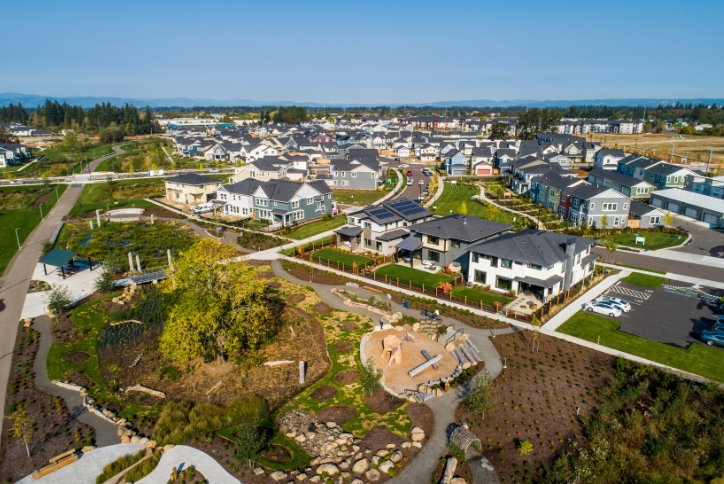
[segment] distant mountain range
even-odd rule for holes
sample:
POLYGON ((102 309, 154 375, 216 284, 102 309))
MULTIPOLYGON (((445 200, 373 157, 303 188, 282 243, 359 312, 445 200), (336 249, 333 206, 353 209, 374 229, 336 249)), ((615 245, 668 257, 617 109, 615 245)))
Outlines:
POLYGON ((351 103, 341 104, 310 102, 276 101, 259 101, 248 99, 231 99, 221 100, 197 98, 153 98, 145 99, 110 97, 61 97, 15 93, 0 93, 0 106, 6 106, 11 103, 16 104, 20 103, 27 108, 32 108, 45 103, 46 98, 84 107, 92 107, 99 103, 110 103, 116 105, 130 104, 139 107, 198 107, 202 106, 209 107, 248 106, 252 107, 271 106, 289 106, 294 105, 310 107, 336 107, 340 108, 366 106, 402 106, 447 108, 460 107, 499 107, 526 106, 532 108, 561 107, 592 105, 601 106, 640 106, 655 107, 662 104, 670 105, 676 102, 698 104, 724 103, 724 98, 629 98, 607 99, 557 100, 488 100, 484 99, 453 101, 441 101, 426 103, 351 103))

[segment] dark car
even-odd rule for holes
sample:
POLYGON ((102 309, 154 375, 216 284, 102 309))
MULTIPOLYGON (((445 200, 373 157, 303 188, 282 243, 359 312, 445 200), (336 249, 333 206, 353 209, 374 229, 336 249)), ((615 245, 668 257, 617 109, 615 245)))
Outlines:
POLYGON ((406 175, 409 177, 413 176, 413 172, 411 170, 407 170, 406 175))
POLYGON ((724 333, 717 331, 712 331, 704 330, 701 334, 701 338, 703 342, 710 346, 716 345, 717 346, 724 347, 724 333))
POLYGON ((429 169, 425 168, 426 169, 423 169, 422 173, 426 176, 431 176, 431 171, 429 169))

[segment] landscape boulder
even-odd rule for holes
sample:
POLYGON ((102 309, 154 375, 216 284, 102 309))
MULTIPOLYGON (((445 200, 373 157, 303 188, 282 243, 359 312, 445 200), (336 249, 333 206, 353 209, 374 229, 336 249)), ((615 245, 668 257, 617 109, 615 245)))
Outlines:
POLYGON ((369 468, 369 463, 368 459, 364 458, 361 459, 357 461, 356 461, 352 467, 352 471, 357 474, 362 474, 366 472, 369 468))
POLYGON ((414 427, 411 431, 411 438, 413 442, 420 442, 425 439, 425 433, 422 429, 418 427, 414 427))
POLYGON ((326 463, 319 466, 315 472, 319 475, 327 474, 325 475, 331 476, 339 474, 339 468, 335 465, 330 463, 326 463))

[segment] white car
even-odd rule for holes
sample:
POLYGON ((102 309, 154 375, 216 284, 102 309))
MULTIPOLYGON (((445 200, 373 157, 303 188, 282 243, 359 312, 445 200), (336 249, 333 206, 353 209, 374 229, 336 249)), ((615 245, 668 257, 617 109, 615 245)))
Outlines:
POLYGON ((624 312, 630 312, 631 308, 630 304, 626 301, 619 298, 606 296, 599 296, 592 301, 598 303, 600 302, 609 303, 618 307, 624 312))
POLYGON ((612 317, 616 317, 620 316, 622 312, 619 308, 612 304, 603 302, 596 302, 592 301, 583 305, 583 309, 590 312, 594 312, 606 315, 612 317))
POLYGON ((206 213, 211 212, 213 211, 214 205, 213 203, 204 203, 198 205, 193 208, 193 212, 196 214, 206 213))
POLYGON ((408 178, 407 181, 407 186, 409 186, 413 184, 413 180, 412 178, 408 178))

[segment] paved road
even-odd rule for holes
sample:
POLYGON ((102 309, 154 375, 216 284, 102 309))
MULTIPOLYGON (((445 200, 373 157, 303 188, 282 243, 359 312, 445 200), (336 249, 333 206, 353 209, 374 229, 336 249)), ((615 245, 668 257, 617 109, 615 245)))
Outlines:
MULTIPOLYGON (((78 184, 71 184, 45 218, 27 238, 21 250, 17 253, 8 266, 2 279, 2 286, 0 290, 0 334, 0 415, 4 415, 4 409, 6 398, 6 391, 11 370, 11 361, 22 311, 31 278, 41 254, 42 241, 49 239, 62 221, 62 218, 70 212, 82 190, 82 186, 78 184)), ((114 147, 115 153, 98 159, 90 163, 91 171, 104 160, 122 153, 120 148, 114 147)), ((0 418, 0 440, 3 436, 2 427, 5 420, 0 418)))
POLYGON ((408 177, 413 179, 413 185, 407 186, 397 198, 401 197, 405 197, 413 200, 419 197, 421 192, 419 185, 419 181, 424 181, 423 189, 431 180, 431 177, 423 175, 422 170, 428 165, 422 164, 411 164, 404 168, 399 168, 405 175, 408 170, 412 171, 412 177, 408 177))
POLYGON ((671 250, 693 254, 720 258, 724 257, 724 233, 703 226, 685 217, 677 216, 674 220, 672 226, 690 232, 692 239, 688 245, 677 248, 671 250))
MULTIPOLYGON (((709 266, 705 265, 679 261, 674 261, 666 259, 643 255, 637 253, 621 250, 617 250, 613 255, 615 260, 621 263, 649 269, 660 270, 672 273, 695 277, 702 279, 720 282, 724 282, 724 270, 720 267, 709 266)), ((602 247, 594 247, 593 252, 601 255, 605 259, 611 255, 602 247)))

